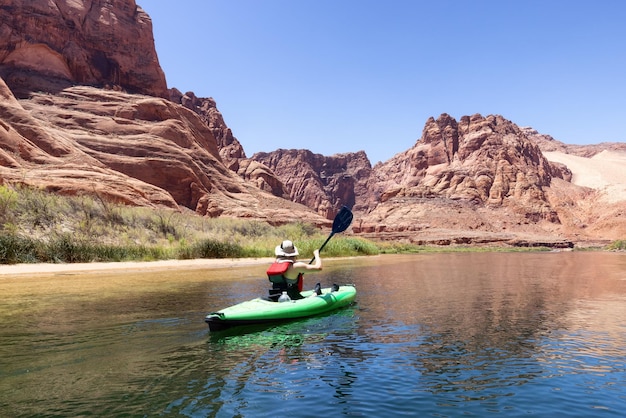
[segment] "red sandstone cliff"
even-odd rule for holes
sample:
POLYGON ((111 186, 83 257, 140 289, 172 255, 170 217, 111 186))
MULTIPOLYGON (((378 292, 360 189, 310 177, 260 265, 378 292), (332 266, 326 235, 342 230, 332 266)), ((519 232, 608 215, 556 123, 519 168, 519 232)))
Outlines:
POLYGON ((31 90, 54 91, 75 83, 111 87, 165 98, 167 88, 164 74, 160 67, 155 49, 150 18, 133 0, 0 0, 0 75, 11 87, 14 93, 21 97, 31 90))
POLYGON ((383 202, 394 196, 419 197, 440 197, 448 199, 473 201, 479 204, 498 206, 505 205, 519 207, 528 217, 549 219, 558 222, 545 197, 544 188, 548 187, 554 177, 562 178, 564 174, 561 167, 554 166, 547 161, 539 149, 516 125, 500 116, 465 116, 458 122, 444 113, 436 120, 432 118, 427 121, 420 139, 414 147, 375 167, 371 187, 376 197, 383 202))
POLYGON ((224 135, 213 124, 222 118, 214 105, 208 109, 207 117, 163 97, 169 96, 155 52, 150 19, 132 0, 104 1, 14 1, 0 0, 0 76, 0 182, 28 184, 67 194, 90 193, 116 202, 147 206, 186 207, 202 215, 217 216, 223 215, 263 219, 277 223, 293 220, 305 220, 317 224, 328 224, 326 220, 307 207, 290 202, 265 192, 244 180, 225 165, 220 154, 235 140, 227 129, 224 135))
MULTIPOLYGON (((426 123, 421 137, 413 147, 372 168, 364 152, 326 157, 303 150, 282 150, 256 154, 251 158, 269 167, 284 184, 291 199, 316 209, 324 216, 331 217, 342 203, 353 207, 356 214, 353 231, 375 238, 439 244, 508 242, 522 245, 540 244, 569 246, 568 241, 618 239, 626 234, 625 199, 611 193, 612 200, 603 199, 603 192, 571 183, 573 175, 567 165, 557 161, 548 161, 541 148, 584 155, 595 155, 588 147, 568 146, 527 128, 522 128, 498 115, 462 117, 459 122, 444 113, 437 119, 431 118, 426 123)), ((620 144, 605 144, 604 149, 621 150, 620 144)))
POLYGON ((340 154, 328 157, 305 150, 279 150, 268 153, 256 153, 251 159, 269 167, 283 183, 291 200, 315 209, 321 215, 332 220, 341 207, 345 205, 357 211, 361 208, 358 202, 367 193, 366 184, 370 176, 371 168, 369 160, 363 151, 355 153, 340 154))

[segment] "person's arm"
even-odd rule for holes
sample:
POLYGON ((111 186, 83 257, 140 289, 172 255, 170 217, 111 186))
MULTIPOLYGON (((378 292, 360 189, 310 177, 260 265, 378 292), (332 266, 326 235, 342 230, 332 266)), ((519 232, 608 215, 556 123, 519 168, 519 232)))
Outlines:
POLYGON ((315 249, 313 253, 315 259, 313 264, 309 264, 302 262, 299 261, 295 263, 292 267, 292 268, 300 271, 309 270, 322 270, 322 261, 319 254, 319 249, 315 249))

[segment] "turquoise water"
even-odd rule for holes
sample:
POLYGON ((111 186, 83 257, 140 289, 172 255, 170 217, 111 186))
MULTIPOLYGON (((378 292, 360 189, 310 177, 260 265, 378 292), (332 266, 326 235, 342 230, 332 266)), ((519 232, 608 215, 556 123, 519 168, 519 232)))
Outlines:
POLYGON ((100 276, 92 274, 54 277, 13 282, 0 278, 0 291, 12 297, 0 304, 0 416, 168 416, 223 417, 415 416, 448 417, 466 416, 623 417, 626 401, 626 254, 564 252, 527 254, 438 254, 378 257, 327 262, 323 272, 306 278, 305 284, 355 283, 358 289, 357 304, 336 313, 280 325, 210 333, 203 322, 204 314, 265 292, 264 265, 230 272, 203 270, 100 276))

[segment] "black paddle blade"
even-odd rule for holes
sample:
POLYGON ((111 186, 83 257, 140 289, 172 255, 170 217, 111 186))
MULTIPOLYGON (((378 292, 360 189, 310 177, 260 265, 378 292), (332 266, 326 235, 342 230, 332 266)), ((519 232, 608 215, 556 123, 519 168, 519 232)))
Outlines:
POLYGON ((339 233, 344 231, 348 228, 351 223, 353 219, 353 215, 349 208, 343 206, 336 216, 333 223, 332 230, 333 233, 339 233))
MULTIPOLYGON (((332 231, 326 240, 322 245, 319 250, 320 252, 330 240, 334 234, 342 232, 346 230, 351 223, 353 219, 353 215, 349 208, 343 206, 339 212, 335 217, 333 222, 332 231)), ((309 264, 312 264, 316 257, 313 257, 309 264)))

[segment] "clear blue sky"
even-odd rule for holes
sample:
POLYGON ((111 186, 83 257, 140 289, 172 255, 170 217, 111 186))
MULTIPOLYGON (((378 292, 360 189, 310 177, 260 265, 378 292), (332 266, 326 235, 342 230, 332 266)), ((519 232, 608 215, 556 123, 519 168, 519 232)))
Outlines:
POLYGON ((136 0, 152 18, 157 52, 169 86, 202 97, 213 97, 226 122, 248 154, 282 148, 305 148, 324 155, 365 150, 373 165, 413 146, 419 137, 427 117, 448 113, 457 119, 476 113, 501 115, 521 126, 530 126, 567 144, 584 144, 626 141, 626 1, 526 0, 375 0, 136 0))

